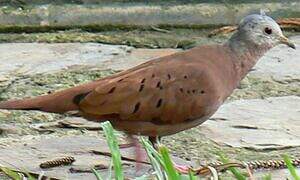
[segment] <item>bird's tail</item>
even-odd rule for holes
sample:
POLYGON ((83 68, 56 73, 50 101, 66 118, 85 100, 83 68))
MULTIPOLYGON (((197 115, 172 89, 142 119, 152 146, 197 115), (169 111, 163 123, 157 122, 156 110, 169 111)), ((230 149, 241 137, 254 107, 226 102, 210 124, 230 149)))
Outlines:
POLYGON ((32 98, 25 99, 19 100, 12 100, 0 102, 0 109, 21 110, 37 110, 46 112, 59 113, 64 113, 70 111, 74 111, 79 110, 79 108, 78 104, 82 98, 83 98, 91 91, 97 86, 97 82, 98 81, 94 82, 75 87, 60 91, 57 92, 52 94, 40 96, 32 98))

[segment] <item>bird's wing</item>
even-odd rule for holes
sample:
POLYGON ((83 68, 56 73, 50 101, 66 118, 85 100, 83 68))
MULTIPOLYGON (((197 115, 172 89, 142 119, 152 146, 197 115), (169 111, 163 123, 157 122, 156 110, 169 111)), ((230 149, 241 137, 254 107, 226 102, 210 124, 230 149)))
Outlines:
MULTIPOLYGON (((166 61, 162 60, 150 63, 148 65, 140 67, 117 76, 103 80, 97 87, 83 98, 79 104, 80 110, 86 114, 99 116, 112 115, 117 115, 120 120, 145 121, 149 121, 160 124, 169 123, 167 124, 180 122, 190 118, 195 118, 201 116, 206 112, 207 103, 210 101, 207 94, 208 90, 212 93, 209 80, 203 77, 201 70, 197 68, 197 64, 191 63, 187 60, 173 59, 168 58, 166 61), (207 87, 203 87, 204 83, 207 87)), ((176 58, 181 58, 177 54, 176 58)))

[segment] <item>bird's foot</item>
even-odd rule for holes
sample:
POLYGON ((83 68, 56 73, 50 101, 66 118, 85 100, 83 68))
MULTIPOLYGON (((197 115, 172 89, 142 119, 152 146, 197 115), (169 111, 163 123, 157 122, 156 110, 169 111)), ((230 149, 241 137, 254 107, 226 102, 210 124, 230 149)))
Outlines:
POLYGON ((183 174, 188 174, 190 170, 191 170, 193 169, 189 166, 183 165, 174 164, 175 169, 180 173, 183 174))

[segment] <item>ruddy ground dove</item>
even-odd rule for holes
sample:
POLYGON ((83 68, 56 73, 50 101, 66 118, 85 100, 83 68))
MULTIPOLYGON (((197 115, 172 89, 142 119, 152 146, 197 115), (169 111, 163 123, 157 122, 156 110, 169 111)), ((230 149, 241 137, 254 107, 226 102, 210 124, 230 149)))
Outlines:
POLYGON ((196 47, 186 51, 155 59, 120 73, 85 84, 51 94, 22 100, 5 101, 0 103, 0 109, 36 110, 57 113, 65 113, 69 111, 78 111, 82 117, 94 121, 102 121, 109 120, 115 128, 132 135, 144 135, 152 138, 169 135, 197 126, 207 120, 220 106, 239 84, 264 53, 280 43, 295 48, 294 44, 285 37, 277 23, 271 18, 265 15, 249 15, 242 20, 236 33, 223 45, 209 45, 196 47))

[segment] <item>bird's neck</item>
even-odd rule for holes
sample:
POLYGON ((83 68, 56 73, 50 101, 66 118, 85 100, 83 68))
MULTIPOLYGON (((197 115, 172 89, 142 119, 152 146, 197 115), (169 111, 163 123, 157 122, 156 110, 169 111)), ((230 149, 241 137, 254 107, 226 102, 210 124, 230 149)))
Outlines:
POLYGON ((235 70, 239 80, 243 79, 257 62, 266 52, 272 48, 271 46, 265 45, 257 45, 253 43, 252 43, 245 38, 238 34, 234 34, 227 44, 231 50, 236 56, 237 57, 233 59, 235 66, 235 70))

